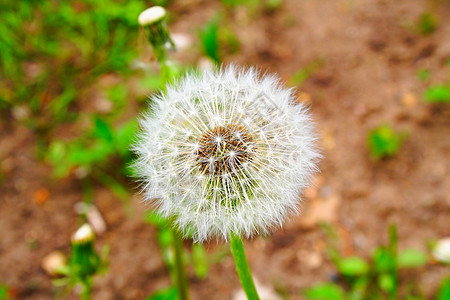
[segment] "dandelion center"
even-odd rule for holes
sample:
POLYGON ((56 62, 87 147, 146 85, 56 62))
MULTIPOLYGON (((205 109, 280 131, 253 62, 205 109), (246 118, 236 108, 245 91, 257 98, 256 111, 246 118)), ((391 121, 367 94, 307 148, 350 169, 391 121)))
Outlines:
POLYGON ((245 127, 236 125, 229 125, 225 126, 217 126, 200 137, 199 146, 196 150, 198 164, 204 173, 214 175, 219 175, 232 174, 237 172, 242 168, 244 164, 252 159, 254 148, 253 138, 245 127))

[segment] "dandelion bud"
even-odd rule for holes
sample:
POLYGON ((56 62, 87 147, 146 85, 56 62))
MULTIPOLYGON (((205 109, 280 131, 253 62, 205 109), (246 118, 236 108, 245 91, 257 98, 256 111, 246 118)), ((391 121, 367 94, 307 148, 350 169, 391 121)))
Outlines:
POLYGON ((72 251, 70 259, 70 266, 73 273, 78 277, 83 278, 91 276, 97 273, 100 266, 100 259, 99 255, 95 252, 94 245, 95 235, 90 225, 86 224, 80 227, 72 237, 72 251))
POLYGON ((432 254, 437 261, 444 263, 450 264, 450 237, 448 237, 442 239, 438 241, 434 248, 432 252, 432 254))
POLYGON ((162 21, 166 16, 166 10, 162 7, 158 6, 154 6, 154 7, 149 8, 144 11, 139 15, 138 20, 138 21, 141 26, 145 26, 154 24, 154 23, 162 21))
POLYGON ((80 244, 84 243, 91 242, 95 239, 95 234, 92 228, 89 224, 84 224, 78 229, 72 237, 72 243, 75 244, 80 244))
POLYGON ((145 28, 146 34, 149 41, 153 48, 156 57, 160 60, 165 59, 165 48, 174 48, 174 44, 170 37, 166 22, 166 10, 162 7, 158 6, 154 6, 144 11, 139 15, 138 20, 139 24, 145 28))
POLYGON ((231 234, 249 237, 256 233, 267 232, 275 225, 281 225, 289 215, 297 211, 302 190, 309 185, 320 156, 316 150, 316 137, 313 124, 307 109, 296 101, 293 91, 283 88, 276 77, 267 75, 261 77, 254 69, 242 70, 232 66, 218 71, 208 70, 187 75, 175 85, 169 86, 164 94, 153 97, 151 110, 141 120, 142 131, 134 148, 138 158, 135 164, 137 175, 142 178, 146 199, 153 200, 159 213, 173 220, 175 225, 187 236, 191 235, 197 242, 213 237, 229 238, 231 234))

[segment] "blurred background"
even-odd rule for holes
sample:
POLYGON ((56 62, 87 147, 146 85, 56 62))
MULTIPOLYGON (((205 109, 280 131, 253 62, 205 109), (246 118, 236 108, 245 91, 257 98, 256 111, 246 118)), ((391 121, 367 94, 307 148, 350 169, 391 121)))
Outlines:
MULTIPOLYGON (((450 1, 446 0, 250 0, 246 1, 166 0, 63 0, 57 1, 1 0, 0 9, 0 299, 77 299, 76 292, 66 293, 55 285, 52 265, 64 262, 70 251, 70 236, 87 220, 97 233, 96 248, 109 247, 109 269, 94 280, 93 299, 172 299, 150 296, 171 286, 170 271, 167 267, 167 238, 164 226, 142 201, 137 184, 130 177, 128 166, 134 156, 128 149, 137 130, 136 116, 146 108, 148 96, 162 87, 158 64, 136 19, 141 11, 152 5, 164 5, 168 12, 168 26, 177 48, 168 55, 180 71, 232 63, 243 66, 256 66, 265 72, 279 73, 286 85, 296 89, 299 99, 310 106, 321 137, 320 142, 324 157, 313 187, 305 192, 301 215, 292 218, 283 228, 274 230, 273 235, 245 242, 250 265, 261 288, 272 299, 391 299, 393 291, 398 299, 450 299, 449 249, 444 247, 444 257, 435 254, 440 241, 450 235, 450 107, 450 1)), ((202 247, 185 241, 191 299, 239 299, 240 284, 227 246, 214 240, 202 247)))

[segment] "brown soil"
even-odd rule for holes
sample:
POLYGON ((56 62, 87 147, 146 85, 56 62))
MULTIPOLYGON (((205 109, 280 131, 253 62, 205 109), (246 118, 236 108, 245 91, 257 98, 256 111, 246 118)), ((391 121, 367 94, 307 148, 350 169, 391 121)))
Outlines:
MULTIPOLYGON (((250 264, 258 281, 289 293, 292 299, 300 299, 300 289, 327 280, 336 272, 325 254, 325 235, 317 224, 321 221, 331 222, 340 234, 344 254, 369 257, 373 247, 386 242, 388 223, 394 223, 398 225, 400 249, 411 247, 425 250, 425 241, 449 235, 450 173, 450 111, 448 105, 432 105, 421 102, 421 95, 426 85, 416 77, 417 69, 428 68, 432 75, 431 82, 443 82, 448 76, 447 61, 450 55, 450 6, 448 1, 418 1, 333 0, 311 1, 286 0, 281 8, 273 13, 238 8, 230 14, 233 26, 241 42, 240 52, 226 57, 226 63, 234 62, 240 65, 253 65, 280 75, 287 80, 297 70, 319 60, 323 64, 300 88, 302 100, 309 102, 322 138, 323 159, 316 187, 308 191, 302 215, 294 218, 282 229, 274 231, 272 237, 255 239, 246 243, 250 264), (396 157, 382 161, 372 161, 366 146, 367 131, 383 122, 389 122, 394 128, 408 133, 408 139, 396 157), (428 36, 422 36, 410 29, 422 13, 432 7, 441 21, 436 32, 428 36)), ((36 158, 36 136, 7 117, 0 122, 0 157, 3 177, 0 199, 0 283, 8 283, 17 293, 17 299, 53 299, 51 280, 40 267, 43 257, 55 250, 69 251, 71 235, 80 224, 73 205, 82 200, 81 184, 74 177, 57 182, 50 176, 51 168, 36 158), (49 190, 49 199, 40 205, 36 199, 43 190, 49 190)), ((98 245, 110 244, 110 272, 96 280, 92 299, 142 299, 152 292, 169 284, 169 277, 161 259, 153 228, 142 221, 143 206, 138 195, 132 199, 135 213, 128 218, 120 201, 107 189, 98 184, 95 189, 95 202, 107 223, 107 232, 98 238, 98 245)), ((230 255, 213 266, 206 280, 197 280, 190 269, 190 292, 193 299, 229 299, 239 286, 232 259, 230 255)), ((218 4, 190 0, 194 7, 175 3, 170 10, 176 15, 171 31, 196 36, 196 29, 213 15, 218 4)), ((439 282, 449 270, 434 264, 422 269, 416 276, 417 283, 430 299, 439 282)), ((206 247, 212 253, 223 246, 213 242, 206 247)), ((189 52, 186 57, 198 58, 189 52)), ((72 295, 67 299, 77 299, 72 295)))

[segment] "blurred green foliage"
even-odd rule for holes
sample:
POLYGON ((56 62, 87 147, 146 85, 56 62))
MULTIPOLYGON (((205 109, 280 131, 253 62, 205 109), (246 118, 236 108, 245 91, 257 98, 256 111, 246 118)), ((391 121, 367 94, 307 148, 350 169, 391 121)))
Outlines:
MULTIPOLYGON (((117 84, 102 91, 110 108, 107 112, 93 111, 84 111, 82 104, 95 99, 85 99, 86 91, 107 74, 115 74, 123 79, 135 72, 129 65, 138 55, 137 39, 139 32, 137 16, 149 3, 142 0, 121 0, 39 1, 26 0, 22 1, 4 1, 0 3, 0 63, 0 110, 7 111, 19 107, 29 112, 24 119, 19 120, 38 133, 38 153, 54 166, 54 176, 63 177, 75 173, 82 177, 101 172, 108 173, 108 163, 112 157, 117 157, 127 164, 133 155, 129 152, 129 144, 137 129, 137 122, 133 120, 123 122, 123 115, 127 107, 128 95, 128 87, 124 84, 117 84), (80 136, 69 139, 56 139, 50 134, 60 123, 81 121, 86 129, 81 131, 80 136)), ((113 177, 97 176, 104 183, 109 185, 119 195, 125 196, 125 189, 114 183, 113 177)), ((118 169, 120 174, 125 174, 123 167, 118 169)), ((162 85, 158 82, 153 87, 157 88, 162 85)))
POLYGON ((3 1, 0 5, 0 60, 3 67, 0 70, 0 109, 24 102, 29 102, 34 113, 47 113, 52 117, 57 117, 57 113, 64 111, 77 96, 77 92, 91 83, 100 75, 108 72, 129 73, 129 62, 136 57, 136 38, 139 31, 136 19, 138 15, 146 6, 143 0, 121 1, 106 0, 102 1, 89 0, 73 1, 68 0, 54 1, 39 1, 26 0, 22 1, 3 1))
POLYGON ((0 300, 5 300, 9 299, 9 288, 8 286, 4 284, 0 284, 0 300))
MULTIPOLYGON (((11 1, 0 2, 0 81, 0 115, 17 111, 26 112, 17 120, 37 132, 38 155, 54 166, 53 175, 58 178, 73 175, 79 178, 93 176, 106 185, 121 199, 128 198, 129 192, 115 178, 129 174, 127 167, 115 167, 126 165, 132 160, 132 154, 129 150, 132 137, 136 136, 137 120, 124 118, 130 95, 127 78, 142 76, 132 66, 138 55, 137 41, 140 29, 137 22, 139 13, 152 3, 165 5, 167 1, 126 0, 35 1, 31 0, 11 1), (55 138, 54 132, 61 132, 61 124, 70 122, 74 124, 70 138, 55 138), (99 97, 90 95, 89 90, 94 86, 108 109, 92 109, 99 97), (110 76, 119 79, 121 83, 100 85, 101 80, 110 76)), ((142 81, 149 92, 161 88, 163 84, 160 75, 148 73, 142 81)))
MULTIPOLYGON (((155 226, 157 229, 158 243, 162 254, 163 260, 168 268, 172 278, 175 278, 175 264, 173 251, 174 245, 174 240, 172 230, 173 230, 170 221, 164 218, 154 211, 148 211, 145 215, 145 221, 150 224, 155 226)), ((192 266, 197 277, 203 280, 208 275, 210 262, 215 261, 208 256, 202 244, 193 244, 191 248, 191 253, 185 252, 186 254, 185 260, 192 266)))
POLYGON ((248 5, 256 5, 262 1, 260 0, 221 0, 221 1, 224 5, 231 6, 248 5))
POLYGON ((438 22, 437 18, 433 13, 429 12, 424 12, 419 18, 417 25, 418 26, 418 30, 421 34, 426 35, 428 35, 432 33, 436 30, 438 26, 438 22))
POLYGON ((430 74, 431 75, 429 70, 425 68, 424 68, 417 70, 417 77, 422 81, 426 81, 430 78, 430 74))
POLYGON ((277 9, 282 5, 283 1, 284 0, 221 0, 222 3, 227 6, 230 7, 240 6, 244 5, 248 7, 257 7, 259 6, 269 12, 277 9))
POLYGON ((446 103, 450 102, 450 86, 437 84, 439 85, 433 85, 429 87, 425 90, 424 95, 425 102, 434 103, 446 103))
POLYGON ((450 299, 450 277, 447 277, 442 281, 437 294, 436 296, 436 300, 446 300, 450 299))
POLYGON ((265 8, 269 10, 275 10, 282 6, 283 0, 265 0, 264 3, 265 8))
POLYGON ((234 53, 239 50, 240 43, 237 37, 231 29, 227 24, 227 19, 219 15, 216 15, 201 28, 199 32, 199 37, 203 53, 213 61, 214 63, 219 64, 222 62, 222 57, 224 53, 229 54, 234 53))
POLYGON ((306 299, 315 300, 340 300, 344 299, 345 294, 344 289, 339 286, 339 285, 332 283, 323 283, 315 286, 304 291, 303 294, 306 299))
MULTIPOLYGON (((164 218, 156 212, 152 210, 147 212, 144 217, 145 221, 157 228, 157 238, 162 257, 172 279, 172 282, 176 282, 176 271, 174 250, 175 246, 175 242, 173 232, 174 231, 173 226, 170 221, 164 218)), ((203 244, 194 243, 191 247, 191 252, 184 251, 184 261, 191 265, 197 278, 202 279, 206 278, 209 272, 209 268, 211 264, 220 261, 225 255, 220 251, 209 256, 204 248, 203 244)), ((176 287, 170 286, 157 291, 146 299, 148 300, 165 299, 177 299, 178 293, 176 287)))
POLYGON ((399 150, 401 145, 405 139, 406 135, 402 133, 395 132, 390 125, 385 124, 379 126, 375 128, 370 131, 367 138, 367 143, 371 154, 375 159, 380 159, 396 155, 399 150))
POLYGON ((204 54, 211 58, 218 65, 221 61, 221 56, 218 35, 219 23, 217 18, 213 18, 206 24, 201 28, 200 33, 200 39, 202 47, 204 54))
POLYGON ((157 228, 157 239, 158 243, 162 256, 162 258, 167 267, 172 278, 175 278, 174 272, 175 272, 175 265, 173 254, 173 246, 174 244, 173 237, 169 221, 164 218, 155 211, 151 210, 146 213, 143 220, 157 228))
POLYGON ((146 300, 175 300, 179 299, 178 292, 178 290, 176 286, 171 286, 164 288, 157 291, 151 295, 147 297, 146 296, 146 300))
MULTIPOLYGON (((427 84, 427 87, 423 93, 424 102, 431 103, 446 103, 450 102, 450 77, 447 76, 447 80, 441 83, 436 83, 431 85, 427 84)), ((417 76, 420 80, 425 82, 430 80, 432 76, 431 77, 431 72, 427 69, 424 68, 417 71, 417 76)), ((450 59, 448 59, 446 64, 448 69, 450 67, 450 59)))
POLYGON ((295 86, 300 86, 302 83, 313 75, 313 73, 320 69, 324 64, 324 60, 320 59, 316 59, 308 64, 304 67, 297 70, 291 77, 290 81, 290 85, 295 86))
POLYGON ((83 167, 85 172, 91 172, 92 168, 96 166, 106 165, 109 157, 113 155, 123 158, 124 161, 130 161, 132 155, 128 150, 129 145, 137 129, 137 121, 134 119, 116 128, 112 128, 107 122, 96 116, 93 121, 93 126, 87 134, 81 137, 67 141, 56 140, 51 143, 48 151, 46 157, 50 163, 54 166, 54 174, 58 177, 63 177, 68 175, 70 171, 83 167))
MULTIPOLYGON (((411 289, 407 289, 408 281, 404 279, 399 280, 399 274, 408 274, 401 270, 416 269, 425 266, 428 262, 428 256, 426 253, 416 249, 406 249, 400 252, 397 249, 397 230, 395 226, 389 226, 389 245, 377 247, 373 253, 370 261, 358 256, 347 257, 343 257, 337 249, 337 236, 333 229, 329 225, 323 224, 322 227, 328 235, 329 239, 327 251, 329 256, 336 267, 339 274, 337 282, 324 283, 316 285, 303 291, 303 295, 306 299, 317 300, 325 300, 394 299, 398 299, 400 288, 406 295, 404 299, 423 299, 418 286, 415 286, 411 289), (399 285, 404 282, 405 288, 399 285)), ((446 288, 445 283, 447 279, 444 279, 438 295, 446 288)), ((436 300, 444 299, 437 295, 436 300)))
POLYGON ((194 269, 194 271, 197 277, 201 279, 205 279, 207 277, 209 270, 209 259, 207 255, 207 253, 203 245, 198 243, 196 243, 192 245, 192 252, 190 256, 190 262, 192 265, 194 269))

